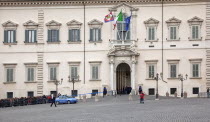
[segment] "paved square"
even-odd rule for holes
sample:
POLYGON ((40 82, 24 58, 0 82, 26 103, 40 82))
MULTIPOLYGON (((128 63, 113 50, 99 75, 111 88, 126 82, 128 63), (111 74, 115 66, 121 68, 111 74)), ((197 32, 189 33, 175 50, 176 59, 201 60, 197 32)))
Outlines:
POLYGON ((175 122, 210 122, 210 99, 204 98, 199 98, 177 99, 168 99, 162 98, 159 100, 154 100, 154 97, 146 97, 145 104, 139 104, 138 96, 135 96, 134 101, 128 101, 128 96, 117 96, 117 98, 109 96, 104 98, 100 98, 100 102, 94 102, 94 99, 88 99, 86 103, 80 102, 76 104, 66 104, 58 105, 58 107, 50 107, 50 104, 33 105, 16 107, 0 108, 0 122, 87 122, 142 122, 175 122))

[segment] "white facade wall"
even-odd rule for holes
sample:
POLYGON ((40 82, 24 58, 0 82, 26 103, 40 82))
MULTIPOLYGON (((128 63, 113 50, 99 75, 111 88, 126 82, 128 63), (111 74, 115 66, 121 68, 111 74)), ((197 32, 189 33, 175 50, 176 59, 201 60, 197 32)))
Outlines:
MULTIPOLYGON (((84 11, 83 6, 75 6, 31 7, 0 7, 0 23, 2 24, 9 20, 18 24, 17 31, 17 45, 11 45, 11 46, 0 43, 0 98, 6 98, 7 92, 13 92, 13 97, 18 97, 27 96, 27 91, 34 91, 34 95, 36 96, 37 88, 37 83, 25 83, 26 78, 25 67, 24 63, 38 62, 37 54, 40 50, 44 52, 43 63, 43 94, 50 94, 50 91, 55 91, 55 85, 51 82, 47 82, 49 78, 48 66, 47 62, 59 62, 59 68, 58 79, 64 78, 63 84, 58 86, 59 93, 64 94, 71 94, 72 84, 68 82, 69 68, 68 62, 80 61, 79 70, 80 82, 75 83, 75 88, 79 94, 90 93, 94 88, 102 92, 103 86, 108 86, 108 90, 110 90, 110 70, 108 53, 110 49, 110 44, 109 40, 113 40, 115 36, 113 29, 112 23, 104 23, 102 26, 102 43, 98 43, 94 44, 89 42, 89 28, 88 24, 91 20, 96 19, 103 22, 104 16, 109 13, 109 9, 116 5, 102 5, 100 6, 87 6, 85 10, 85 24, 84 21, 84 11), (29 45, 24 43, 25 37, 25 28, 22 24, 30 20, 38 23, 38 10, 43 10, 44 14, 44 23, 54 20, 62 24, 60 28, 60 44, 51 44, 47 43, 47 26, 44 24, 44 45, 36 44, 29 45), (80 38, 82 43, 76 44, 68 44, 68 27, 66 23, 74 19, 82 23, 80 38), (5 69, 3 63, 16 63, 15 80, 16 83, 12 84, 5 84, 5 69), (100 81, 90 81, 90 61, 101 61, 100 72, 100 81), (85 63, 84 60, 84 34, 85 36, 85 63), (84 23, 85 25, 85 35, 84 32, 84 23), (84 79, 84 71, 85 73, 85 82, 84 79), (85 64, 85 72, 84 69, 84 62, 85 64)), ((181 83, 179 79, 168 79, 169 75, 169 69, 167 60, 172 59, 179 59, 178 73, 188 74, 188 79, 184 81, 184 89, 188 94, 188 96, 193 97, 198 96, 192 94, 192 87, 199 87, 200 92, 206 92, 206 48, 209 48, 205 41, 206 33, 206 20, 206 7, 205 2, 198 3, 188 3, 170 4, 164 5, 163 32, 164 49, 163 58, 163 79, 168 82, 166 83, 159 81, 159 94, 164 96, 166 92, 170 92, 170 88, 177 88, 177 92, 180 96, 181 88, 181 83), (201 27, 202 41, 189 41, 190 31, 188 20, 194 17, 195 15, 204 20, 201 27), (180 41, 167 41, 168 35, 168 28, 165 21, 173 17, 174 17, 182 21, 179 27, 179 33, 180 41), (201 66, 201 79, 191 79, 190 63, 189 59, 202 59, 201 66), (192 44, 199 44, 199 47, 193 47, 192 44), (170 47, 170 45, 176 45, 176 47, 170 47)), ((157 73, 162 72, 162 60, 161 43, 162 25, 162 9, 160 4, 147 4, 145 5, 134 5, 132 6, 139 9, 136 13, 136 20, 132 18, 131 28, 133 32, 131 38, 133 40, 138 40, 136 49, 139 54, 136 66, 135 88, 137 91, 139 84, 143 85, 143 90, 148 95, 148 88, 156 88, 156 80, 146 80, 146 60, 158 60, 157 65, 157 73), (145 41, 146 35, 146 28, 144 22, 151 17, 159 21, 157 28, 157 35, 158 41, 150 43, 145 41), (149 48, 149 45, 154 45, 154 48, 149 48)), ((4 30, 3 26, 0 26, 0 42, 3 42, 4 38, 4 30)), ((117 15, 120 9, 124 8, 126 13, 130 14, 128 6, 122 7, 121 5, 114 14, 117 15)))

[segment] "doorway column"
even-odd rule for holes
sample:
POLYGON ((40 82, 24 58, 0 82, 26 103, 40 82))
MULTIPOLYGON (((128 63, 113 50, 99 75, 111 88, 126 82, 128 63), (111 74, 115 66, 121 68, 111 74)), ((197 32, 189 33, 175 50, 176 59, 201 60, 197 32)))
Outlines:
POLYGON ((110 90, 115 90, 113 89, 114 75, 114 67, 113 69, 114 65, 114 57, 112 55, 110 58, 110 63, 109 61, 110 65, 110 90))
POLYGON ((136 71, 135 72, 136 63, 135 56, 132 56, 132 64, 131 77, 131 84, 132 90, 135 90, 136 86, 135 88, 135 83, 136 71))

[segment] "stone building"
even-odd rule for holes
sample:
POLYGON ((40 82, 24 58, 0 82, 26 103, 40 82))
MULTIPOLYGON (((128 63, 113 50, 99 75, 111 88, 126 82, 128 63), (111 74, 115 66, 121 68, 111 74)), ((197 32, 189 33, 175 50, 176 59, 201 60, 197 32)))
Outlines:
POLYGON ((210 2, 206 0, 135 0, 131 1, 125 0, 55 0, 0 0, 0 94, 0 98, 35 96, 48 95, 56 91, 55 80, 62 82, 58 87, 58 93, 72 95, 73 85, 70 81, 75 80, 74 88, 75 90, 74 94, 82 94, 96 92, 102 92, 103 87, 107 87, 108 91, 115 90, 119 92, 128 87, 132 87, 133 90, 138 91, 138 87, 142 86, 144 93, 151 95, 155 95, 157 91, 161 95, 165 95, 167 91, 172 96, 176 91, 180 97, 181 91, 182 90, 188 93, 188 97, 196 97, 199 92, 206 92, 206 88, 210 86, 210 2), (104 23, 104 17, 111 12, 116 17, 121 10, 124 18, 131 16, 130 25, 128 31, 125 30, 125 21, 118 22, 116 29, 113 26, 113 22, 104 23), (183 82, 181 82, 179 74, 183 75, 183 82), (159 77, 156 82, 157 73, 159 77))

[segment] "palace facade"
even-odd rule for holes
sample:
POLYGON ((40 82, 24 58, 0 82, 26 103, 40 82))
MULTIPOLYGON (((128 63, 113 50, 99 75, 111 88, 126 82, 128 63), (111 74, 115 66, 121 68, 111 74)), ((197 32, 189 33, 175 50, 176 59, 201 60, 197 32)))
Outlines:
POLYGON ((1 0, 0 5, 0 98, 22 97, 48 95, 56 92, 56 88, 55 81, 60 82, 57 86, 58 93, 72 95, 73 85, 74 80, 74 95, 103 91, 103 87, 107 87, 108 91, 117 90, 118 93, 127 87, 131 87, 134 91, 138 91, 139 86, 142 86, 144 93, 151 95, 155 95, 157 91, 160 95, 165 96, 167 92, 173 96, 176 91, 179 97, 182 91, 187 93, 189 97, 196 97, 199 92, 206 92, 206 88, 210 88, 210 2, 207 0, 138 0, 131 1, 124 0, 65 0, 61 1, 57 0, 9 0, 5 1, 1 0), (116 28, 113 27, 113 22, 104 23, 104 17, 111 12, 116 17, 121 10, 124 18, 131 16, 130 26, 128 30, 125 29, 126 22, 122 21, 118 23, 116 28))

